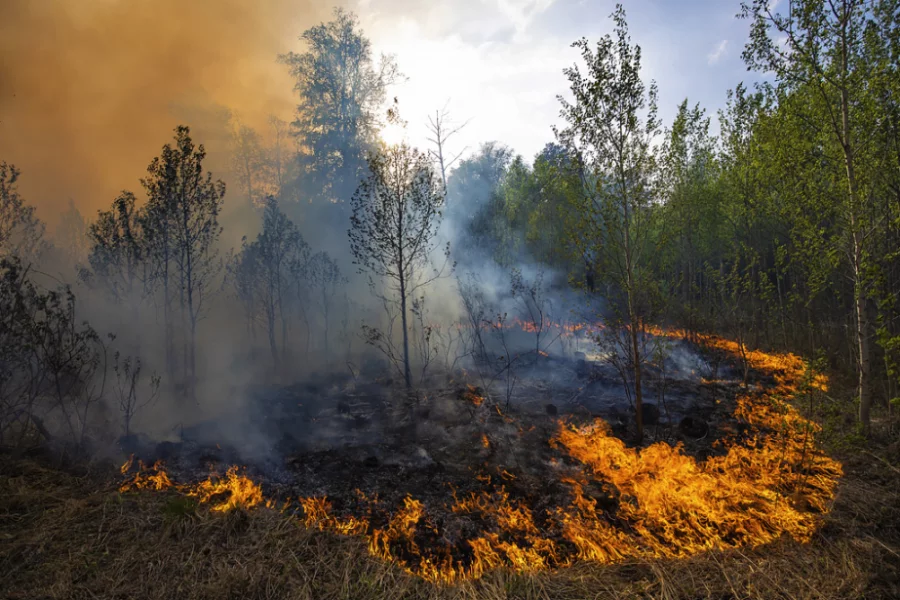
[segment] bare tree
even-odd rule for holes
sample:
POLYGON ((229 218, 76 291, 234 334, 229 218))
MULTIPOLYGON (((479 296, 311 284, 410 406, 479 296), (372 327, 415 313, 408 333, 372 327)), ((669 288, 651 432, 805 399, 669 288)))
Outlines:
POLYGON ((548 319, 548 308, 543 286, 543 270, 539 271, 534 281, 530 282, 526 280, 519 268, 513 268, 511 273, 510 282, 511 293, 518 305, 520 314, 526 321, 527 327, 531 329, 535 336, 535 361, 539 357, 542 350, 541 342, 548 319))
POLYGON ((155 402, 159 397, 160 377, 154 373, 146 383, 147 389, 142 397, 141 389, 142 375, 142 365, 140 359, 129 356, 122 358, 119 352, 114 354, 113 371, 116 377, 116 387, 115 391, 122 419, 123 435, 127 437, 131 434, 131 424, 139 411, 155 402))
POLYGON ((444 194, 426 155, 404 144, 387 148, 369 156, 370 176, 364 180, 353 196, 352 205, 353 211, 349 233, 351 249, 361 272, 368 272, 374 290, 376 277, 385 287, 385 292, 380 294, 387 306, 394 304, 399 305, 403 348, 403 376, 408 389, 412 386, 409 351, 408 305, 418 290, 441 275, 449 260, 449 242, 444 249, 445 263, 429 276, 423 275, 439 245, 436 235, 440 223, 444 194))
POLYGON ((317 253, 310 258, 307 273, 307 279, 310 286, 317 296, 317 303, 322 313, 322 320, 324 331, 324 353, 328 355, 329 333, 329 326, 332 306, 339 286, 347 281, 342 275, 336 261, 331 258, 325 251, 317 253))
POLYGON ((428 140, 436 147, 428 153, 438 166, 444 190, 447 190, 447 172, 466 150, 467 147, 452 156, 444 154, 448 151, 446 146, 449 139, 460 131, 468 124, 469 120, 459 125, 453 125, 446 104, 443 108, 435 111, 434 117, 428 116, 428 127, 430 134, 428 140))

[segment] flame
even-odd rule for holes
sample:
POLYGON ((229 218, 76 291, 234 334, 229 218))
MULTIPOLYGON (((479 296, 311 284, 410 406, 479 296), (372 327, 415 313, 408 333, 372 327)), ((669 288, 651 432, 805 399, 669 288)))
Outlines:
POLYGON ((362 535, 368 531, 369 524, 366 519, 351 517, 340 519, 331 515, 332 506, 325 497, 310 497, 308 498, 300 498, 299 501, 304 511, 304 525, 309 528, 316 528, 323 530, 334 531, 346 535, 362 535))
POLYGON ((470 402, 477 407, 481 406, 484 401, 484 397, 477 393, 477 389, 474 385, 467 384, 467 389, 463 395, 464 399, 470 402))
POLYGON ((483 447, 486 448, 490 448, 490 442, 488 437, 486 434, 482 434, 481 442, 483 447))
MULTIPOLYGON (((146 467, 141 460, 138 463, 138 471, 124 483, 120 486, 119 491, 124 492, 138 490, 146 490, 163 491, 175 487, 165 471, 163 461, 157 461, 150 467, 146 467)), ((124 475, 129 471, 133 463, 133 456, 120 467, 120 472, 124 475)))
MULTIPOLYGON (((173 483, 166 472, 163 461, 156 461, 151 467, 147 467, 139 460, 137 471, 120 486, 120 492, 144 490, 164 491, 173 490, 192 497, 196 497, 200 503, 209 503, 214 512, 225 512, 240 507, 249 509, 259 506, 274 507, 274 502, 265 499, 259 485, 238 470, 237 466, 229 467, 223 479, 213 473, 208 478, 193 485, 184 485, 173 483)), ((132 457, 120 469, 123 475, 129 471, 133 463, 132 457)))
POLYGON ((211 510, 218 512, 226 512, 238 507, 251 508, 262 505, 269 507, 274 507, 274 502, 264 499, 260 486, 243 474, 238 474, 238 466, 232 466, 226 472, 225 477, 221 479, 214 475, 196 485, 186 493, 190 496, 197 497, 200 502, 213 504, 211 510))
MULTIPOLYGON (((550 508, 538 507, 530 497, 513 498, 503 485, 517 476, 497 466, 498 480, 484 473, 474 474, 482 489, 444 503, 446 513, 476 526, 463 536, 448 536, 441 526, 447 519, 433 519, 431 514, 440 508, 408 495, 393 511, 357 490, 358 506, 338 515, 326 497, 299 498, 305 527, 368 538, 369 553, 430 581, 447 582, 475 578, 502 566, 525 572, 570 565, 579 560, 607 563, 639 558, 686 557, 710 550, 761 546, 786 535, 803 543, 809 540, 828 511, 843 468, 820 451, 813 442, 820 427, 805 419, 786 399, 804 390, 828 390, 828 380, 824 375, 811 373, 802 359, 792 354, 773 354, 748 350, 735 342, 712 336, 694 336, 708 345, 746 360, 753 369, 769 376, 776 383, 770 388, 747 392, 738 397, 734 417, 748 426, 740 437, 730 433, 719 442, 724 453, 700 461, 686 454, 682 446, 660 442, 642 449, 630 448, 612 434, 603 420, 580 426, 561 421, 550 443, 561 455, 551 460, 552 465, 579 464, 560 472, 560 482, 568 491, 568 500, 550 508)), ((223 512, 238 507, 274 507, 272 501, 264 498, 260 487, 232 466, 221 479, 215 476, 193 485, 174 485, 159 462, 148 468, 139 463, 139 469, 122 486, 122 491, 175 489, 212 505, 212 511, 223 512)), ((684 332, 648 328, 656 335, 679 336, 684 332)), ((484 400, 469 386, 469 401, 484 400)), ((122 466, 123 476, 133 468, 131 459, 122 466)), ((487 435, 480 436, 483 447, 491 446, 487 435)), ((504 420, 513 420, 495 407, 504 420)))

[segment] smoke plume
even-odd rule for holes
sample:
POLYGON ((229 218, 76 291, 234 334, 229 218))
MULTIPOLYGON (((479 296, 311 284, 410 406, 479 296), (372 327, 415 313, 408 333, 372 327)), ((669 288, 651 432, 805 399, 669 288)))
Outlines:
POLYGON ((21 191, 51 226, 71 198, 86 215, 108 205, 121 188, 135 189, 149 161, 170 138, 173 127, 183 121, 193 128, 196 141, 215 146, 215 129, 229 109, 248 125, 263 128, 270 113, 288 119, 296 102, 285 66, 277 64, 277 54, 299 47, 298 36, 311 25, 328 17, 321 5, 310 0, 3 0, 0 4, 0 158, 22 168, 21 191))

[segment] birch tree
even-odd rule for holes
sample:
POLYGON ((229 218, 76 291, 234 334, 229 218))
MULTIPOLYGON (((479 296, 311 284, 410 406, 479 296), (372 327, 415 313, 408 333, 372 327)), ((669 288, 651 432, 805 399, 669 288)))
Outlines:
POLYGON ((630 365, 633 375, 637 437, 643 437, 642 406, 642 361, 638 332, 643 322, 646 292, 649 282, 647 249, 651 202, 651 186, 654 164, 652 141, 659 130, 657 118, 657 89, 655 83, 646 86, 641 79, 641 48, 630 41, 623 7, 619 4, 612 16, 615 26, 614 35, 605 35, 593 49, 585 38, 573 44, 580 52, 587 71, 576 65, 564 70, 575 101, 559 98, 562 105, 561 115, 568 126, 556 135, 581 162, 582 193, 576 204, 577 217, 572 226, 573 242, 585 256, 599 256, 604 275, 621 295, 617 308, 624 318, 629 337, 630 365))

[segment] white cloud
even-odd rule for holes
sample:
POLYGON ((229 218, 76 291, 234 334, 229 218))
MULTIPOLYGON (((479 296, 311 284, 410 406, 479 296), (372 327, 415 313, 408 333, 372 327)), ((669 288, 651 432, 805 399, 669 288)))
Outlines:
POLYGON ((717 64, 724 55, 725 55, 728 43, 727 39, 719 42, 714 49, 708 56, 708 64, 713 65, 717 64))

